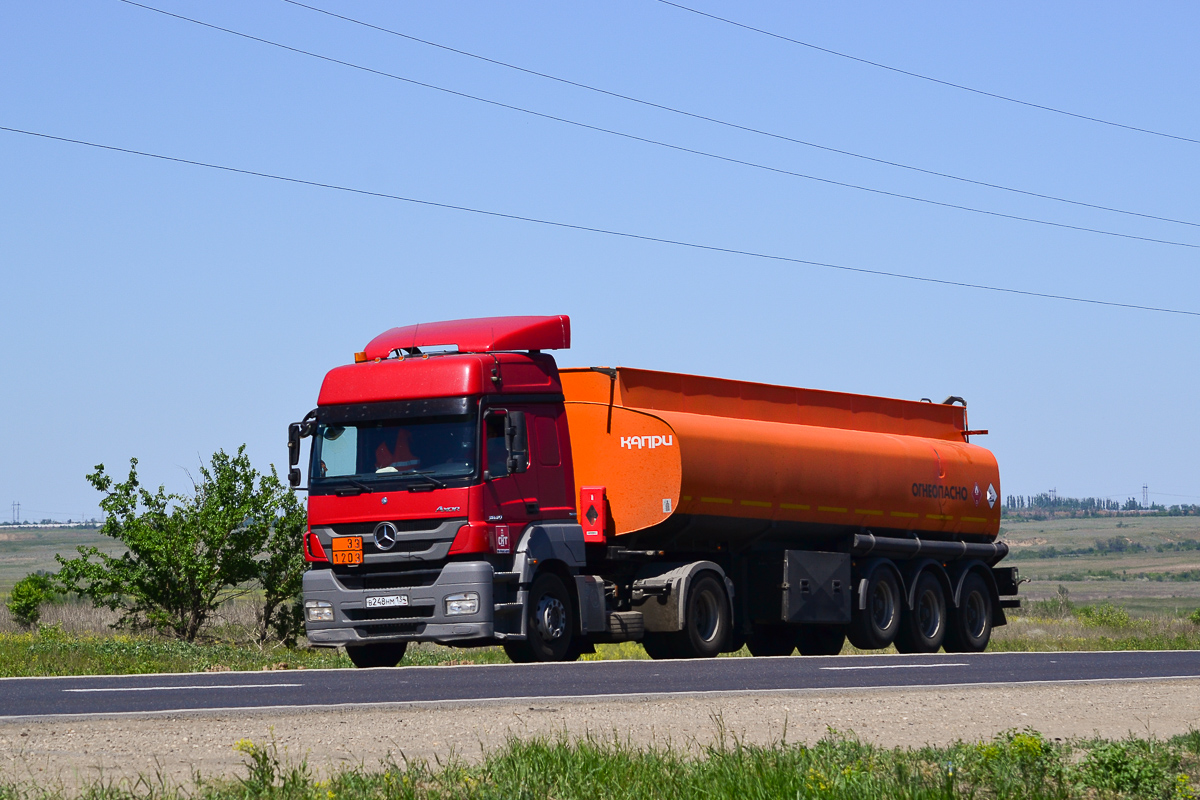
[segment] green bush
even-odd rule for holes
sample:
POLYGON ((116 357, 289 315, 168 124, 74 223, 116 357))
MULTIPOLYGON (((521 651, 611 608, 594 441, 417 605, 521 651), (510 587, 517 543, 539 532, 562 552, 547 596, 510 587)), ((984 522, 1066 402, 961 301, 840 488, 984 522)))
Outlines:
POLYGON ((299 632, 298 596, 304 564, 302 553, 305 509, 272 471, 262 475, 251 466, 243 444, 232 457, 219 449, 208 465, 201 464, 192 495, 168 494, 161 485, 155 493, 141 486, 133 458, 125 483, 114 480, 100 464, 87 480, 104 495, 100 505, 107 517, 100 531, 125 545, 126 553, 113 557, 96 547, 78 548, 78 558, 56 557, 60 564, 59 581, 64 587, 90 599, 95 605, 122 612, 118 626, 154 631, 193 643, 221 604, 232 597, 247 594, 256 581, 261 585, 264 599, 259 614, 260 639, 266 641, 273 635, 291 645, 299 632))
POLYGON ((1200 625, 1200 609, 1196 609, 1188 618, 1191 622, 1197 625, 1200 625))
POLYGON ((42 605, 55 599, 56 593, 50 577, 39 573, 31 573, 15 584, 6 605, 15 620, 25 628, 30 628, 39 621, 42 605))
POLYGON ((1117 629, 1126 629, 1132 627, 1133 623, 1128 611, 1124 608, 1107 602, 1092 606, 1083 606, 1075 611, 1076 615, 1085 626, 1094 627, 1103 627, 1117 629))

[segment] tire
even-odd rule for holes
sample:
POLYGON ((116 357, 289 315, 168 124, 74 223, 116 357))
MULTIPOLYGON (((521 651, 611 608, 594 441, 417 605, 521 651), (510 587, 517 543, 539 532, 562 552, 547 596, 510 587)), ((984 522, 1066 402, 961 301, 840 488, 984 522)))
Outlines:
POLYGON ((398 665, 405 654, 408 642, 397 642, 379 643, 362 645, 346 646, 346 653, 356 668, 394 667, 398 665))
POLYGON ((575 638, 574 605, 562 580, 552 573, 547 572, 537 576, 530 588, 526 622, 526 641, 506 642, 503 649, 512 661, 520 663, 573 660, 571 656, 578 658, 579 652, 572 645, 575 638))
POLYGON ((669 635, 677 658, 715 658, 723 649, 731 633, 731 617, 729 603, 723 582, 711 573, 705 573, 692 580, 685 603, 684 630, 669 635))
POLYGON ((966 576, 961 587, 959 607, 950 610, 944 644, 947 652, 982 652, 988 645, 992 631, 992 596, 984 579, 975 571, 966 576))
POLYGON ((942 647, 947 628, 946 598, 941 584, 931 572, 925 571, 918 577, 915 588, 913 607, 903 611, 899 630, 895 642, 897 650, 901 653, 935 653, 942 647))
POLYGON ((902 601, 897 581, 890 567, 883 564, 868 577, 866 592, 867 601, 865 609, 861 610, 855 607, 852 612, 852 619, 848 631, 848 638, 855 647, 865 650, 882 649, 893 643, 900 627, 902 601))
POLYGON ((671 639, 671 634, 646 632, 641 642, 648 656, 654 660, 677 658, 671 639))
POLYGON ((837 655, 841 652, 846 640, 846 630, 844 626, 813 625, 800 626, 797 646, 801 655, 810 656, 826 656, 837 655))
POLYGON ((752 634, 747 637, 747 646, 752 656, 759 657, 770 657, 789 656, 796 650, 799 633, 799 629, 795 626, 781 625, 756 625, 752 634))

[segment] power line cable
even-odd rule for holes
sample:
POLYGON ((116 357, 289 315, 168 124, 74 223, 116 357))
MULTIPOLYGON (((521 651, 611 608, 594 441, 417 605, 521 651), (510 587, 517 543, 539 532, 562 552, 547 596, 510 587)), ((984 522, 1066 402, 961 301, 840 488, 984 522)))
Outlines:
POLYGON ((120 2, 204 27, 335 64, 463 98, 596 132, 716 160, 797 178, 935 206, 1028 223, 1107 236, 1192 249, 1200 249, 1200 244, 1135 235, 988 210, 864 186, 788 170, 686 147, 573 120, 447 88, 298 48, 178 14, 130 0, 120 0, 120 2))
POLYGON ((1113 127, 1200 145, 1200 139, 1177 135, 1095 117, 992 92, 945 80, 844 53, 726 18, 669 0, 657 0, 666 5, 760 34, 849 60, 949 87, 1024 106, 1113 127))
POLYGON ((1200 317, 1200 311, 1195 311, 1094 299, 948 280, 888 271, 849 266, 728 247, 718 246, 539 218, 404 196, 189 159, 0 125, 1 131, 171 162, 302 185, 444 209, 553 227, 712 252, 818 267, 826 269, 948 286, 1093 305, 1189 316, 1200 317))
POLYGON ((1182 225, 1200 227, 1200 223, 1128 210, 1017 188, 929 169, 820 144, 639 98, 520 66, 442 44, 294 0, 283 0, 287 3, 374 30, 520 72, 630 102, 734 129, 888 166, 984 187, 1057 202, 1114 213, 1182 225))

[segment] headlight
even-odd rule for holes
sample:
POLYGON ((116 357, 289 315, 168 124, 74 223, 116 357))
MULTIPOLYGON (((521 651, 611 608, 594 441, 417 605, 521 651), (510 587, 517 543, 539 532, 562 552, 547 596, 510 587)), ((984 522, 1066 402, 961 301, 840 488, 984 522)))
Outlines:
POLYGON ((447 596, 444 600, 446 616, 465 615, 476 614, 479 610, 479 595, 475 592, 468 592, 447 596))
POLYGON ((305 615, 307 621, 320 622, 333 622, 333 617, 332 605, 329 602, 316 600, 309 600, 305 602, 305 615))

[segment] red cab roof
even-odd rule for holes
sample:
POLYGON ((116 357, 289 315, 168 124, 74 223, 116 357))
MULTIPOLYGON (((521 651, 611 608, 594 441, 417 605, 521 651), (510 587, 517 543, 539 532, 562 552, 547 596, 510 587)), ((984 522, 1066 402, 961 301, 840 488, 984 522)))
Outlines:
POLYGON ((567 315, 553 316, 518 316, 483 318, 426 323, 390 329, 371 340, 364 350, 367 360, 387 358, 395 350, 455 344, 460 352, 484 353, 493 351, 566 349, 570 347, 570 321, 567 315))

